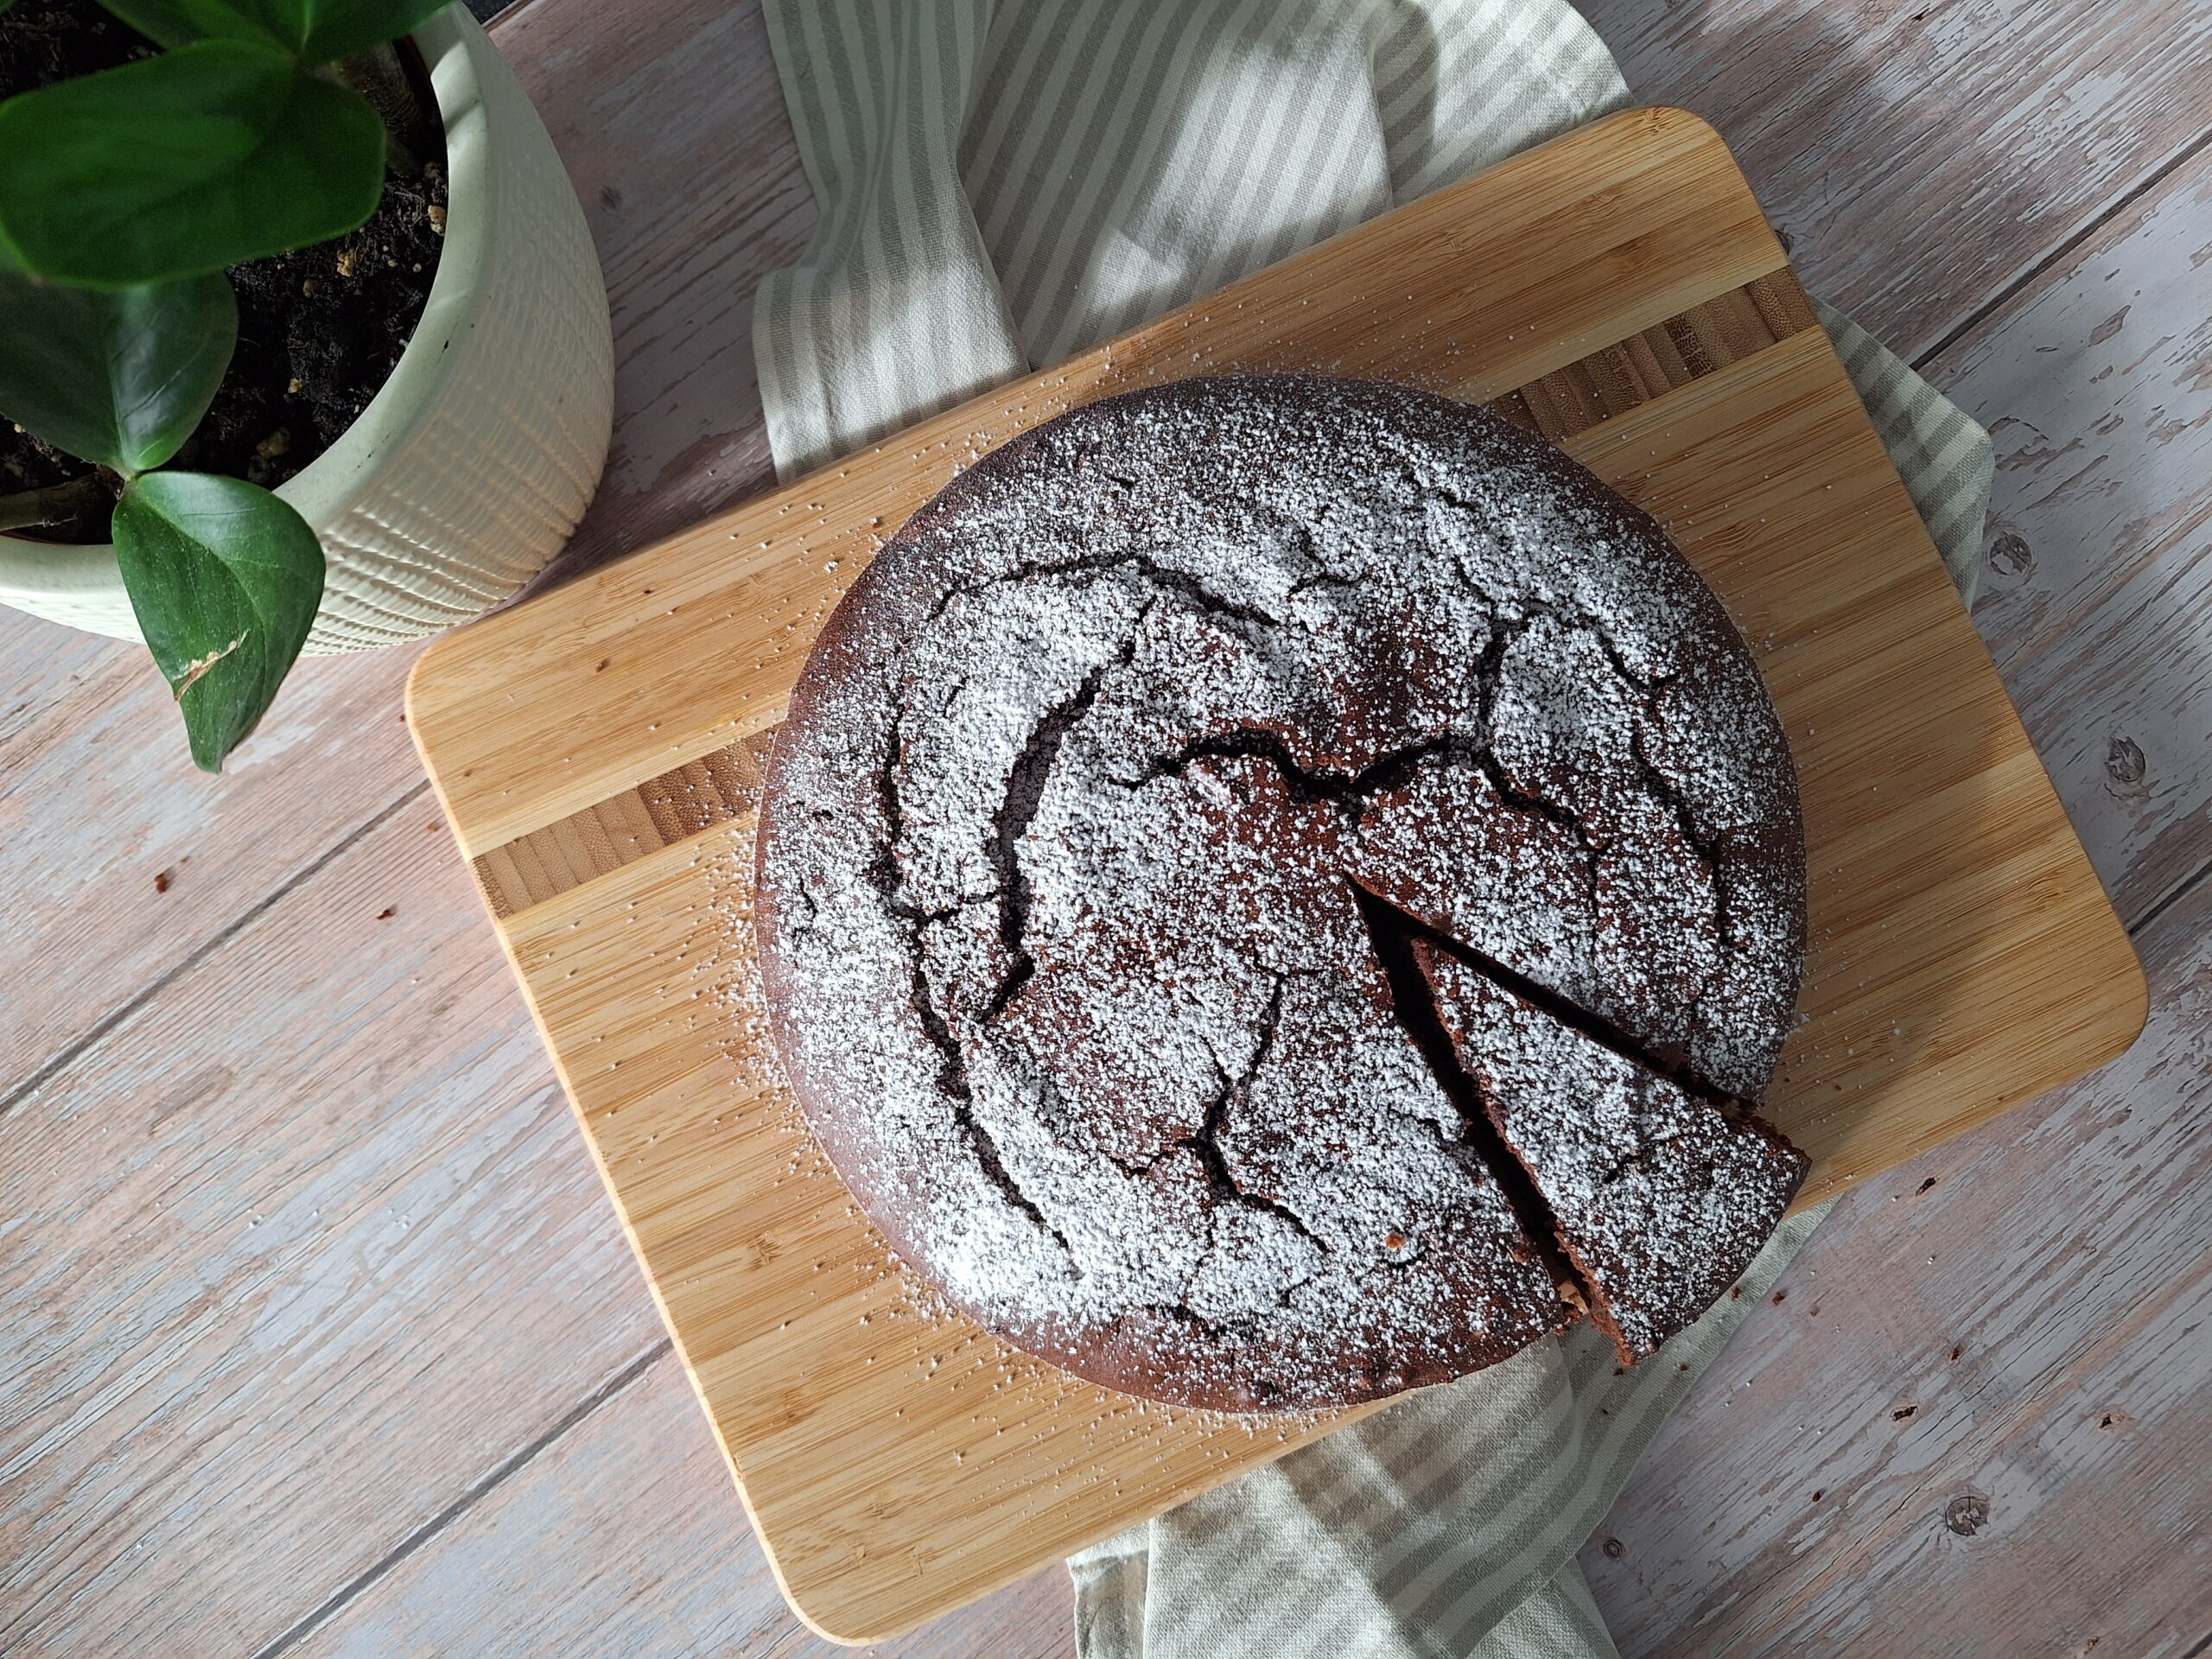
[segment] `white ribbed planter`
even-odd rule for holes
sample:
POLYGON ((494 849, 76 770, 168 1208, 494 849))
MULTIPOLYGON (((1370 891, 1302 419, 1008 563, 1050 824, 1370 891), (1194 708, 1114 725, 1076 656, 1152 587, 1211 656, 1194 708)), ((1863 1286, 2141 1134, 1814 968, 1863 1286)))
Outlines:
MULTIPOLYGON (((315 526, 329 561, 325 596, 304 650, 320 655, 369 648, 427 635, 474 615, 512 594, 563 546, 586 508, 602 470, 611 432, 613 348, 603 279, 588 227, 557 153, 512 73, 461 4, 454 4, 415 31, 445 122, 450 185, 446 242, 423 317, 391 378, 335 445, 277 491, 315 526)), ((42 617, 122 639, 141 638, 110 545, 55 546, 0 533, 0 601, 42 617)))

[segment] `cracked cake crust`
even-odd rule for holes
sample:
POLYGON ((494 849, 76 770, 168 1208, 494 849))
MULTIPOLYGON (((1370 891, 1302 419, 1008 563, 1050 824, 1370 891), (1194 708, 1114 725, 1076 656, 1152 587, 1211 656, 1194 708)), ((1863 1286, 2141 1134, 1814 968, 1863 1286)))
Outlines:
POLYGON ((899 1254, 963 1310, 1019 1346, 1097 1382, 1177 1403, 1250 1411, 1338 1405, 1446 1379, 1497 1360, 1575 1317, 1582 1275, 1436 1021, 1406 940, 1421 931, 1452 939, 1512 986, 1587 1016, 1667 1075, 1735 1098, 1763 1090, 1788 1025, 1802 958, 1802 840, 1786 747, 1748 653, 1719 607, 1656 526, 1541 440, 1443 398, 1370 383, 1270 375, 1188 381, 1089 404, 996 449, 914 515, 856 582, 815 645, 771 760, 756 857, 761 967, 775 1042, 806 1115, 842 1176, 899 1254))

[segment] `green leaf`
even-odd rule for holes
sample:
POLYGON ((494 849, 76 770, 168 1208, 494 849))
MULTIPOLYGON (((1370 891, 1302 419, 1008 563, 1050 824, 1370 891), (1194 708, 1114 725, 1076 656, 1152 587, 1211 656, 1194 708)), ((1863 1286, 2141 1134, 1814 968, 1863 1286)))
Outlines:
POLYGON ((315 534, 295 510, 269 492, 237 480, 207 474, 162 471, 134 480, 114 511, 114 542, 126 589, 154 658, 178 699, 195 762, 206 771, 219 771, 224 757, 251 731, 270 703, 307 636, 323 593, 325 562, 315 534))
POLYGON ((297 16, 302 30, 301 54, 310 61, 323 62, 346 57, 401 37, 443 10, 449 0, 263 0, 297 16))
POLYGON ((271 48, 220 39, 186 46, 160 56, 22 94, 0 105, 0 236, 28 271, 79 286, 116 287, 206 273, 335 237, 359 226, 376 208, 383 182, 383 129, 372 110, 349 89, 309 75, 271 48))
POLYGON ((100 0, 108 10, 162 44, 172 47, 206 38, 245 39, 275 46, 312 63, 330 62, 398 38, 443 8, 448 0, 100 0))
POLYGON ((87 290, 44 283, 0 268, 0 414, 71 454, 128 473, 149 470, 169 460, 199 424, 226 373, 236 340, 238 314, 229 281, 220 273, 112 290, 87 290))

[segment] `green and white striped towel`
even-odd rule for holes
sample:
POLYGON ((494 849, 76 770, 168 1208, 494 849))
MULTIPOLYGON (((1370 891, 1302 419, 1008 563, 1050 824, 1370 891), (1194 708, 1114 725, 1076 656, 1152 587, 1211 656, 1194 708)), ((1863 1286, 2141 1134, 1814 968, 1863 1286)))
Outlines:
MULTIPOLYGON (((771 442, 781 473, 791 477, 1003 380, 1059 360, 1337 232, 1632 100, 1611 54, 1565 0, 764 0, 771 41, 821 222, 803 261, 763 280, 755 306, 754 345, 771 442)), ((1574 1560, 1652 1435, 1812 1230, 1812 1215, 1787 1222, 1743 1282, 1654 1362, 1618 1376, 1610 1344, 1585 1328, 1454 1384, 1431 1389, 1075 1557, 1077 1646, 1087 1659, 1217 1659, 1245 1655, 1429 1659, 1446 1655, 1604 1656, 1615 1651, 1574 1560)), ((1961 589, 1971 599, 1993 464, 1988 436, 1861 330, 1825 307, 1821 316, 1961 589)))

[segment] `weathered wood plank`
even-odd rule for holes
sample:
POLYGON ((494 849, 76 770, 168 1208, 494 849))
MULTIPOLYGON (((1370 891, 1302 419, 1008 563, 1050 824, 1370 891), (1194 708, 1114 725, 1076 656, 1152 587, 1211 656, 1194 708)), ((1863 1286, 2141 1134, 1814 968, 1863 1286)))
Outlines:
MULTIPOLYGON (((671 1353, 563 1440, 559 1455, 538 1458, 301 1643, 296 1655, 373 1659, 499 1649, 533 1654, 733 1655, 817 1659, 843 1653, 798 1624, 785 1607, 712 1440, 701 1431, 696 1401, 671 1353)), ((1041 1659, 1069 1650, 1071 1594, 1065 1572, 1055 1567, 909 1637, 869 1649, 887 1659, 1041 1659)))
POLYGON ((2204 12, 2199 0, 1923 0, 1839 4, 1831 0, 1586 0, 1581 9, 1619 59, 1638 101, 1680 103, 1707 117, 1729 139, 1811 292, 1845 308, 1908 359, 1916 357, 2206 130, 2204 12))
POLYGON ((360 1573, 663 1335, 559 1088, 554 1084, 466 876, 410 811, 389 820, 30 1093, 0 1124, 0 1648, 10 1653, 254 1652, 360 1573))
POLYGON ((2090 1080, 1984 1128, 1846 1202, 1782 1281, 1783 1306, 1760 1311, 1662 1433, 1582 1560, 1624 1655, 1703 1655, 1878 1650, 2008 1654, 2181 1653, 2212 1628, 2212 1536, 2203 1529, 2203 1446, 2212 1436, 2212 878, 2156 920, 2140 940, 2153 979, 2154 1018, 2137 1049, 2090 1080))
MULTIPOLYGON (((194 768, 171 698, 143 648, 86 636, 0 608, 0 834, 12 891, 26 899, 0 912, 0 982, 6 985, 6 1018, 0 1020, 0 1103, 47 1064, 207 944, 264 895, 280 890, 359 826, 421 786, 399 713, 399 692, 412 652, 302 663, 264 726, 216 779, 194 768)), ((425 801, 415 830, 437 816, 425 801)))
POLYGON ((2207 148, 2116 218, 2049 277, 1940 356, 1929 372, 1993 432, 1999 467, 1987 542, 1986 589, 1975 617, 2087 845, 2126 913, 2140 914, 2212 860, 2212 148, 2207 148))

